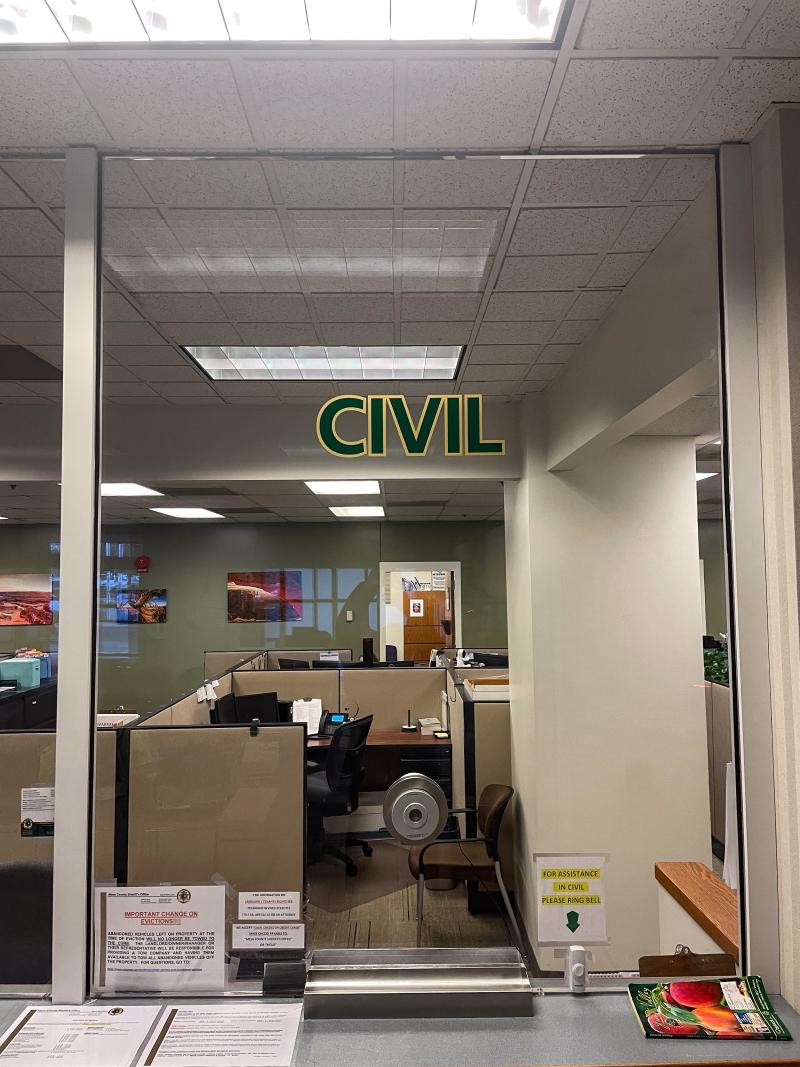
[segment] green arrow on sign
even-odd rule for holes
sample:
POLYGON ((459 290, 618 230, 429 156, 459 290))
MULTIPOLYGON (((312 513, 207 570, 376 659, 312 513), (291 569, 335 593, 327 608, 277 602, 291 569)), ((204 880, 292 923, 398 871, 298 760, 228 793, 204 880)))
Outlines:
POLYGON ((575 911, 568 911, 566 917, 566 925, 571 932, 575 932, 579 926, 579 913, 575 911))

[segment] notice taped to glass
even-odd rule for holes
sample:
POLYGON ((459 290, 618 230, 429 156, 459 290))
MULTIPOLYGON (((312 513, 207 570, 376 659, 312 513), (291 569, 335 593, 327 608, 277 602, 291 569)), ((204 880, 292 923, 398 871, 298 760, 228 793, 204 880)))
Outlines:
POLYGON ((151 992, 185 990, 215 992, 223 990, 225 973, 225 886, 177 886, 102 888, 97 890, 96 925, 96 983, 100 988, 110 991, 147 991, 151 992))
POLYGON ((55 798, 55 786, 33 786, 21 789, 20 804, 21 836, 25 837, 44 836, 53 836, 54 832, 55 798))

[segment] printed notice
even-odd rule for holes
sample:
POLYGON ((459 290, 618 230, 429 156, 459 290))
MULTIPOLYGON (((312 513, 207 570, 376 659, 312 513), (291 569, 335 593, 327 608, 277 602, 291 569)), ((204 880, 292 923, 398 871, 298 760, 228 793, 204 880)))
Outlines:
POLYGON ((225 913, 225 886, 175 886, 99 889, 95 921, 98 925, 97 982, 104 990, 149 991, 200 990, 211 992, 221 991, 224 985, 225 913))
POLYGON ((265 891, 240 891, 238 897, 238 918, 242 919, 272 922, 284 922, 300 919, 300 893, 296 891, 269 892, 265 891))
POLYGON ((303 949, 305 945, 305 929, 303 923, 284 924, 232 924, 232 949, 303 949))
POLYGON ((537 939, 539 944, 594 944, 607 942, 604 874, 606 856, 596 855, 539 855, 534 857, 536 869, 538 930, 537 939))
POLYGON ((194 1064, 224 1064, 228 1067, 290 1067, 301 1017, 302 1006, 299 1002, 285 1005, 261 1004, 243 1005, 167 1007, 165 1014, 140 1062, 140 1067, 183 1067, 194 1064))
POLYGON ((25 837, 42 836, 53 836, 54 830, 55 802, 55 788, 51 786, 34 786, 21 789, 21 836, 25 837))
POLYGON ((46 1064, 75 1065, 79 1067, 131 1067, 152 1034, 163 1009, 159 1006, 116 1006, 106 1003, 101 1006, 49 1007, 27 1008, 0 1037, 0 1061, 36 1067, 46 1064))

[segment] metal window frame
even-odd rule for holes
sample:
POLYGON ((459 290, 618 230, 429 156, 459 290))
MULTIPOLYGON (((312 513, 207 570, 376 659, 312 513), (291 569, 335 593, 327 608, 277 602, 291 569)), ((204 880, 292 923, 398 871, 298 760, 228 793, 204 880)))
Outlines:
MULTIPOLYGON (((102 169, 105 159, 123 155, 117 152, 102 153, 92 146, 72 146, 66 150, 64 271, 65 279, 62 469, 60 651, 56 778, 58 805, 54 850, 53 1002, 67 1004, 82 1003, 88 995, 93 889, 94 727, 98 641, 96 592, 100 538, 102 359, 102 169)), ((731 627, 731 687, 740 810, 742 966, 763 975, 772 991, 780 989, 775 809, 769 673, 758 379, 752 196, 749 145, 730 145, 718 152, 721 374, 726 543, 731 627)), ((213 158, 233 158, 233 153, 214 153, 213 158)), ((455 560, 440 567, 458 569, 455 560)))

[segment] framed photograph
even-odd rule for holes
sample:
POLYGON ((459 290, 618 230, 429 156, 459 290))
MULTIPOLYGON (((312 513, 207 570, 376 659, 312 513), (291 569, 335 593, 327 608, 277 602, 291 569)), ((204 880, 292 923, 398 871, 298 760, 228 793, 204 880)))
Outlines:
POLYGON ((53 621, 52 600, 52 580, 50 574, 20 574, 16 575, 0 575, 0 626, 50 625, 53 621))
POLYGON ((167 594, 166 589, 127 589, 117 593, 116 600, 117 623, 128 624, 152 624, 165 623, 167 619, 167 594))
POLYGON ((227 583, 227 608, 228 622, 290 622, 302 620, 302 575, 300 570, 271 570, 258 572, 229 572, 227 583))
POLYGON ((410 616, 420 618, 424 617, 424 601, 421 599, 410 599, 410 616))

